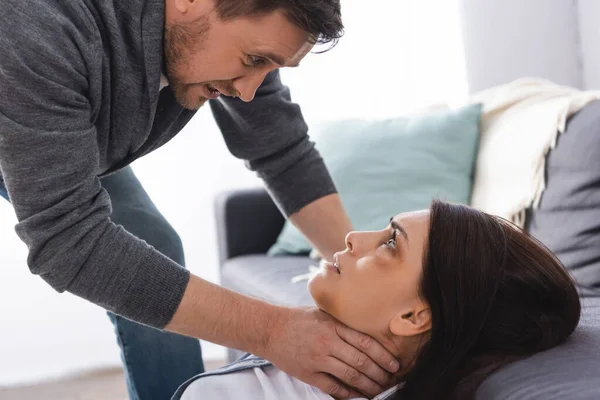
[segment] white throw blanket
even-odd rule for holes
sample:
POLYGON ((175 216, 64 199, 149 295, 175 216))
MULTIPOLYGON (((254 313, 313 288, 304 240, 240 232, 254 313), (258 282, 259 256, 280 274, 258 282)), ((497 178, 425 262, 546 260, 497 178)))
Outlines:
POLYGON ((471 206, 507 219, 522 227, 525 222, 525 210, 529 207, 537 207, 545 186, 545 159, 547 154, 555 145, 559 134, 564 132, 567 119, 589 103, 600 97, 600 91, 582 91, 570 87, 560 86, 542 79, 523 78, 507 84, 491 88, 472 96, 471 103, 483 103, 480 145, 476 166, 475 179, 472 193, 471 206))

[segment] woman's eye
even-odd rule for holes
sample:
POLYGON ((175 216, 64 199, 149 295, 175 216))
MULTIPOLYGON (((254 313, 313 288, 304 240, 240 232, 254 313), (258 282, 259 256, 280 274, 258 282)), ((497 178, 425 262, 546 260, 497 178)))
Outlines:
POLYGON ((385 244, 390 247, 394 249, 396 248, 396 237, 394 232, 394 236, 388 240, 385 244))

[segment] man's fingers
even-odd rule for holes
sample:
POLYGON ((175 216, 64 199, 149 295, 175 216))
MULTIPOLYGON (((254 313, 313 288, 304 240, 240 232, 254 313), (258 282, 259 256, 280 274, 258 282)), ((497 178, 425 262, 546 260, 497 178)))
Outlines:
POLYGON ((383 369, 372 360, 368 356, 349 344, 344 343, 344 345, 339 347, 332 347, 330 350, 331 356, 355 369, 385 389, 386 388, 393 384, 394 380, 393 376, 383 369))
POLYGON ((358 370, 334 357, 329 357, 322 371, 327 373, 338 379, 343 384, 358 391, 359 392, 369 396, 370 398, 375 396, 382 392, 385 388, 372 380, 358 370))
MULTIPOLYGON (((340 324, 336 328, 338 334, 341 338, 367 356, 382 368, 393 374, 399 370, 400 365, 393 355, 388 351, 379 343, 369 336, 353 330, 340 324)), ((372 379, 376 379, 378 377, 369 375, 372 379)), ((353 363, 349 364, 357 367, 353 363)), ((366 373, 368 371, 362 371, 366 373)))
POLYGON ((355 391, 347 387, 337 380, 331 376, 324 373, 320 373, 316 375, 314 382, 311 382, 311 385, 316 387, 322 391, 328 394, 336 399, 341 399, 345 400, 360 397, 362 397, 362 395, 355 391))

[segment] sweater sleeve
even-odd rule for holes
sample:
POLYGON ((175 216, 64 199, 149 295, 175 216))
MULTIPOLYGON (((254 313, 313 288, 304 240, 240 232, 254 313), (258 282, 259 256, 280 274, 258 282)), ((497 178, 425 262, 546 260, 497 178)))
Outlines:
POLYGON ((51 11, 41 9, 29 10, 28 3, 12 2, 13 6, 4 8, 0 16, 0 161, 0 169, 18 220, 16 232, 28 248, 28 265, 32 273, 39 275, 58 292, 68 291, 127 318, 161 329, 169 322, 178 307, 189 279, 188 272, 155 249, 111 221, 111 200, 97 177, 99 162, 96 131, 87 92, 87 70, 92 52, 81 50, 95 43, 82 32, 81 21, 77 26, 71 21, 51 11))
POLYGON ((292 102, 289 89, 281 83, 278 69, 269 74, 257 92, 253 101, 246 103, 238 99, 224 97, 211 101, 211 107, 229 150, 235 156, 246 161, 246 165, 261 177, 283 213, 289 216, 311 202, 329 194, 335 193, 336 189, 322 158, 307 134, 308 129, 298 105, 292 102))

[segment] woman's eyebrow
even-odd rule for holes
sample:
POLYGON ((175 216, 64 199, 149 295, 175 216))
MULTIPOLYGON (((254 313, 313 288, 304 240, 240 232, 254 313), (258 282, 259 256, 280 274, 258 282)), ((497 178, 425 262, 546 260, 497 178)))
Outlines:
POLYGON ((399 231, 404 237, 407 242, 409 241, 409 239, 407 233, 404 228, 391 217, 390 220, 390 224, 393 229, 399 231))

